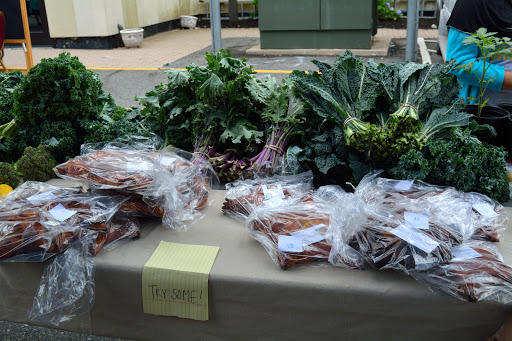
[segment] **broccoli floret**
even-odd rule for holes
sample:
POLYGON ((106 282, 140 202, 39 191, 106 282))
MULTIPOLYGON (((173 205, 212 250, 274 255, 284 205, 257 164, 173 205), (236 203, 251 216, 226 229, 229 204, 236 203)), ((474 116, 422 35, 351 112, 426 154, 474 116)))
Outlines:
POLYGON ((20 182, 20 180, 17 175, 11 164, 3 162, 0 162, 0 184, 6 184, 12 187, 12 188, 16 188, 20 182))
POLYGON ((32 147, 27 147, 24 152, 21 158, 15 163, 14 168, 18 175, 26 181, 39 181, 44 182, 56 176, 53 170, 57 163, 55 159, 46 147, 41 145, 36 148, 32 147))

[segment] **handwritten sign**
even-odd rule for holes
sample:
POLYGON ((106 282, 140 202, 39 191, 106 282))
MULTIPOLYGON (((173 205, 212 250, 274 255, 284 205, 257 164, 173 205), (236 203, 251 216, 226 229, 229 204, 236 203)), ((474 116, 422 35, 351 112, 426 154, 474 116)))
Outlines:
POLYGON ((208 320, 208 277, 220 247, 178 244, 161 241, 159 245, 143 268, 142 285, 143 311, 149 314, 168 316, 175 316, 203 321, 208 320))

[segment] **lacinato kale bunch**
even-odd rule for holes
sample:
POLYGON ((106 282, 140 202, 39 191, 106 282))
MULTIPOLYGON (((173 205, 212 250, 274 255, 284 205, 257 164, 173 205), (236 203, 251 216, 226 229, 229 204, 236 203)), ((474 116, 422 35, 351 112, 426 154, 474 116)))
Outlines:
POLYGON ((53 169, 57 164, 56 160, 45 146, 41 145, 36 148, 32 147, 27 147, 24 152, 21 158, 14 164, 14 168, 18 175, 26 181, 34 181, 45 182, 52 178, 56 177, 55 173, 53 169))
MULTIPOLYGON (((18 152, 28 146, 48 145, 59 161, 64 161, 65 158, 77 155, 86 135, 85 126, 90 122, 100 119, 100 114, 106 103, 113 103, 112 98, 104 93, 98 75, 86 69, 77 57, 73 57, 68 53, 62 53, 56 58, 43 60, 31 69, 14 91, 13 120, 0 127, 0 141, 4 144, 18 145, 18 152)), ((13 155, 11 162, 21 155, 13 155)))
POLYGON ((472 135, 469 129, 463 130, 455 127, 446 138, 429 140, 421 151, 412 150, 402 156, 397 166, 389 170, 390 175, 398 179, 419 179, 436 185, 451 186, 466 192, 473 191, 484 194, 501 203, 510 199, 509 186, 506 174, 506 152, 502 149, 480 141, 472 135))
POLYGON ((380 129, 364 120, 375 107, 382 90, 379 84, 369 76, 373 73, 368 72, 368 68, 376 67, 376 64, 366 64, 362 58, 357 58, 348 50, 334 62, 333 67, 326 63, 315 60, 312 62, 318 67, 320 72, 311 72, 294 71, 291 77, 300 96, 316 114, 338 126, 342 127, 347 145, 357 148, 361 145, 371 148, 382 139, 378 136, 383 133, 380 129))

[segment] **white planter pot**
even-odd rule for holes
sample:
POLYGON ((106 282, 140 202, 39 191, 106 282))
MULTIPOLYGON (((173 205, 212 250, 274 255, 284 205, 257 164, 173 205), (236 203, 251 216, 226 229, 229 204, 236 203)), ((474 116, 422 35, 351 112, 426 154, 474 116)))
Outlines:
POLYGON ((198 18, 194 16, 190 16, 182 15, 184 16, 180 16, 180 23, 182 28, 195 28, 197 23, 198 18))
POLYGON ((129 48, 132 47, 140 47, 142 43, 144 29, 142 28, 136 28, 134 29, 125 29, 120 31, 120 32, 124 45, 129 48))

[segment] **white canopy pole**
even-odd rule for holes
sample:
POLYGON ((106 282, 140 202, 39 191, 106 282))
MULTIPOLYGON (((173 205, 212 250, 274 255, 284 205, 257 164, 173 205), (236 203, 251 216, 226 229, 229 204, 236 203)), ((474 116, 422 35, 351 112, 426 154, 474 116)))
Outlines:
POLYGON ((220 49, 222 49, 221 34, 221 27, 220 8, 220 4, 219 0, 210 0, 210 21, 212 37, 212 52, 217 55, 220 49))

